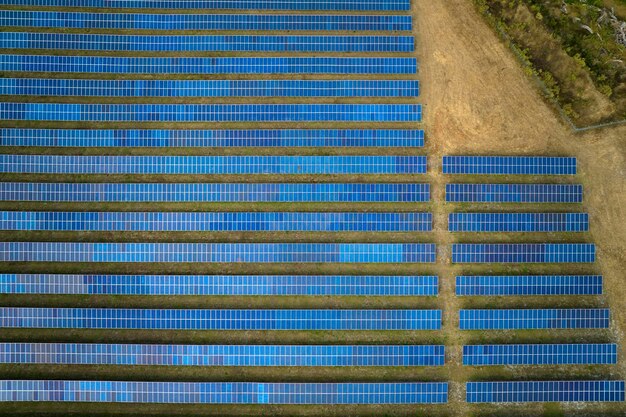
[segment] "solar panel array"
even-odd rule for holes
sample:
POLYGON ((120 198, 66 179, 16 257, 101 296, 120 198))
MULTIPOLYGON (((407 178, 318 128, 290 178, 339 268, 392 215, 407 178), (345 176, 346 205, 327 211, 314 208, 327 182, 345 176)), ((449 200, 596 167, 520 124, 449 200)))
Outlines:
POLYGON ((583 191, 582 185, 574 184, 446 184, 446 202, 455 202, 504 203, 582 203, 583 191))
POLYGON ((358 36, 268 35, 122 35, 100 34, 50 33, 22 32, 0 32, 0 43, 7 49, 83 50, 94 51, 161 52, 303 52, 311 53, 326 52, 348 53, 361 52, 414 52, 413 36, 374 36, 362 35, 358 36))
POLYGON ((77 156, 55 155, 5 155, 0 155, 0 173, 82 174, 183 174, 187 175, 208 174, 214 175, 231 174, 247 175, 252 174, 316 174, 320 175, 357 174, 422 174, 426 172, 427 166, 426 156, 77 156))
POLYGON ((405 15, 296 15, 222 14, 160 14, 106 13, 13 10, 0 10, 0 26, 11 27, 31 27, 91 29, 168 30, 227 30, 300 31, 412 31, 412 17, 405 15))
POLYGON ((108 80, 86 79, 49 79, 27 78, 0 78, 0 90, 2 95, 39 96, 122 97, 417 97, 419 93, 419 82, 415 80, 108 80))
POLYGON ((288 296, 438 296, 438 276, 340 276, 336 275, 320 276, 290 275, 70 275, 48 274, 0 274, 0 293, 9 294, 76 294, 109 295, 207 295, 288 296))
POLYGON ((589 229, 589 215, 585 213, 449 213, 448 231, 453 232, 587 232, 589 229))
POLYGON ((422 122, 422 107, 418 104, 86 104, 64 103, 5 103, 0 103, 0 120, 99 122, 422 122))
POLYGON ((460 310, 460 330, 500 330, 533 329, 600 329, 609 328, 609 309, 512 309, 488 310, 460 310))
POLYGON ((302 366, 306 367, 341 366, 440 366, 444 365, 444 345, 347 345, 343 346, 331 345, 160 345, 114 344, 42 343, 0 343, 0 363, 25 364, 53 364, 175 366, 240 366, 285 367, 302 366))
POLYGON ((443 174, 477 174, 500 175, 574 175, 577 171, 577 163, 576 158, 568 157, 527 157, 517 156, 513 157, 501 156, 443 156, 443 174))
POLYGON ((430 184, 393 183, 391 184, 379 183, 372 184, 360 183, 241 183, 234 184, 224 183, 32 183, 0 182, 0 201, 127 202, 425 202, 430 200, 430 184))
POLYGON ((521 365, 595 365, 599 364, 606 365, 617 363, 617 344, 526 344, 522 345, 515 344, 513 345, 472 345, 463 347, 463 365, 472 366, 485 366, 504 365, 508 366, 521 365))
POLYGON ((45 55, 0 55, 0 71, 15 72, 69 73, 118 74, 414 74, 417 70, 417 62, 415 58, 386 57, 240 57, 131 57, 109 56, 67 56, 45 55))
POLYGON ((51 147, 220 147, 391 147, 424 147, 424 130, 381 130, 304 129, 258 130, 139 130, 135 129, 101 130, 47 129, 0 128, 0 146, 51 147))
MULTIPOLYGON (((234 2, 230 0, 151 0, 147 2, 143 0, 85 0, 80 3, 80 7, 91 8, 127 8, 140 9, 144 8, 157 9, 230 9, 253 10, 335 10, 368 11, 376 10, 385 11, 407 11, 410 7, 410 0, 351 0, 238 0, 234 2)), ((3 5, 58 7, 75 7, 76 3, 72 0, 3 0, 3 5)))
POLYGON ((340 213, 304 212, 31 212, 0 211, 0 230, 90 231, 228 231, 272 232, 293 231, 330 232, 411 232, 432 230, 432 213, 372 213, 344 212, 340 213))
POLYGON ((106 402, 123 403, 227 404, 402 404, 443 403, 447 402, 447 383, 301 383, 217 382, 141 382, 119 381, 53 381, 31 380, 0 380, 0 401, 106 402))
POLYGON ((151 263, 157 262, 168 263, 434 263, 436 259, 436 245, 412 243, 408 244, 361 244, 307 243, 124 243, 45 242, 0 242, 0 262, 118 262, 130 263, 134 262, 151 263))
POLYGON ((439 330, 441 326, 441 310, 435 310, 254 310, 144 309, 61 308, 14 308, 0 307, 0 328, 56 328, 101 329, 202 330, 359 330, 439 330))
POLYGON ((547 243, 543 244, 452 244, 452 263, 591 263, 595 262, 596 249, 594 244, 566 244, 547 243))
POLYGON ((549 402, 624 402, 624 381, 502 381, 500 382, 467 382, 466 387, 466 401, 470 403, 500 403, 549 402))
POLYGON ((456 296, 515 296, 538 295, 601 295, 603 291, 603 277, 599 275, 519 275, 515 276, 456 276, 456 296))

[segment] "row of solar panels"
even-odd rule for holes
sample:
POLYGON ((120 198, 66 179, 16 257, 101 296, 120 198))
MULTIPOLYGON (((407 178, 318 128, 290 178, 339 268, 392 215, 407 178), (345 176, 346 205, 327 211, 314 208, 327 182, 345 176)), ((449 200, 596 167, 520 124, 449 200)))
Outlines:
POLYGON ((382 147, 424 147, 424 130, 407 130, 371 129, 367 130, 341 129, 296 129, 220 130, 160 130, 114 129, 101 130, 2 128, 0 132, 0 146, 71 147, 221 147, 382 147))
POLYGON ((209 174, 213 175, 280 174, 284 175, 297 174, 337 175, 342 174, 425 174, 427 169, 427 160, 425 156, 74 156, 52 155, 13 155, 1 154, 0 159, 0 173, 93 174, 209 174))
POLYGON ((503 184, 499 183, 495 184, 471 184, 446 184, 446 201, 460 203, 581 203, 583 198, 583 187, 579 184, 503 184))
MULTIPOLYGON (((0 155, 0 168, 1 172, 48 173, 125 173, 144 174, 148 173, 169 174, 210 174, 317 173, 370 173, 374 174, 391 173, 413 174, 426 172, 426 157, 420 156, 72 156, 50 155, 5 155, 0 155)), ((575 158, 513 157, 479 157, 487 160, 477 167, 499 174, 563 175, 576 173, 575 158), (573 165, 565 171, 561 161, 573 159, 573 165), (534 160, 551 160, 540 166, 534 165, 534 160), (511 166, 505 161, 515 161, 511 166), (502 160, 492 164, 491 161, 502 160)), ((465 165, 470 171, 473 165, 465 165)))
POLYGON ((434 263, 436 259, 436 245, 416 243, 404 244, 355 244, 313 243, 124 243, 81 243, 59 242, 0 242, 0 262, 136 262, 231 263, 434 263))
POLYGON ((130 97, 417 97, 419 93, 419 82, 415 80, 119 80, 0 78, 0 95, 35 96, 130 97))
POLYGON ((89 402, 204 404, 398 404, 447 403, 448 383, 289 383, 203 382, 188 383, 176 382, 82 381, 0 380, 0 402, 14 401, 89 402))
POLYGON ((452 232, 585 232, 589 230, 589 215, 586 213, 449 213, 448 230, 452 232))
POLYGON ((236 14, 173 14, 115 13, 73 12, 17 10, 0 10, 0 26, 11 27, 27 27, 87 29, 168 30, 221 30, 244 31, 252 30, 267 31, 412 31, 412 17, 408 15, 302 15, 236 14))
MULTIPOLYGON (((0 211, 0 230, 92 231, 264 231, 355 232, 411 232, 432 230, 432 213, 356 212, 64 212, 0 211)), ((584 213, 451 213, 449 217, 449 230, 456 232, 578 232, 589 231, 588 215, 584 213)))
POLYGON ((124 231, 270 231, 351 232, 412 232, 432 230, 432 213, 397 213, 393 212, 379 213, 337 212, 333 213, 310 212, 24 212, 0 211, 0 230, 124 231))
MULTIPOLYGON (((108 243, 44 242, 0 242, 0 262, 104 262, 223 263, 434 263, 436 259, 436 244, 364 244, 348 243, 342 244, 300 243, 108 243)), ((452 263, 595 263, 596 249, 595 244, 566 244, 545 243, 541 244, 452 244, 452 263)))
POLYGON ((444 156, 442 165, 444 174, 457 174, 516 175, 573 175, 577 173, 577 159, 574 157, 545 157, 511 156, 444 156))
MULTIPOLYGON (((197 382, 191 383, 175 382, 89 381, 1 380, 0 385, 0 401, 72 402, 88 402, 95 403, 112 402, 119 403, 234 404, 427 404, 448 403, 448 383, 260 383, 224 382, 197 382)), ((578 402, 624 402, 624 381, 580 381, 524 381, 466 382, 466 401, 470 403, 578 402)))
POLYGON ((418 104, 87 104, 53 103, 14 103, 0 102, 0 120, 98 122, 275 122, 422 122, 422 106, 418 104))
POLYGON ((0 307, 0 328, 32 328, 111 329, 196 330, 356 330, 368 331, 389 330, 441 330, 442 310, 278 310, 261 310, 243 309, 235 310, 213 309, 116 309, 84 308, 26 308, 0 307))
MULTIPOLYGON (((169 345, 105 344, 49 343, 0 343, 0 363, 43 364, 118 365, 132 365, 199 366, 249 366, 310 367, 363 366, 443 366, 445 358, 444 345, 169 345)), ((602 360, 609 361, 616 357, 616 352, 611 351, 609 347, 615 345, 607 345, 605 356, 600 356, 600 348, 594 348, 595 357, 582 354, 571 358, 577 361, 602 360)), ((585 348, 581 348, 581 353, 586 352, 585 348)))
MULTIPOLYGON (((161 345, 115 344, 49 343, 0 343, 0 364, 43 364, 181 366, 258 366, 262 367, 395 366, 443 366, 445 362, 445 349, 443 345, 161 345)), ((470 366, 560 365, 612 365, 617 363, 617 344, 513 344, 509 345, 473 345, 463 346, 463 365, 470 366)))
POLYGON ((6 49, 82 50, 93 51, 158 52, 304 52, 308 53, 331 52, 341 53, 404 52, 414 52, 414 38, 410 36, 394 36, 344 35, 338 36, 316 35, 128 35, 15 32, 0 32, 0 44, 6 49))
POLYGON ((19 55, 0 55, 0 71, 12 72, 75 73, 154 74, 414 74, 418 71, 416 58, 350 57, 140 57, 92 56, 19 55))
MULTIPOLYGON (((438 296, 438 276, 361 276, 255 275, 70 275, 48 274, 0 274, 0 293, 9 294, 80 294, 135 295, 245 295, 264 296, 268 295, 339 296, 349 295, 386 296, 438 296)), ((599 295, 603 293, 603 277, 599 275, 520 275, 516 276, 456 276, 456 296, 508 296, 531 295, 599 295)))
MULTIPOLYGON (((211 330, 419 330, 441 330, 442 310, 285 310, 273 309, 267 310, 181 309, 45 308, 0 307, 0 328, 57 328, 112 329, 211 330)), ((610 309, 537 309, 459 310, 459 330, 525 330, 548 329, 608 329, 610 320, 610 309)))
MULTIPOLYGON (((0 182, 0 201, 119 202, 425 202, 430 200, 430 184, 400 183, 200 183, 36 183, 0 182)), ((446 202, 520 203, 581 203, 583 196, 582 184, 447 184, 446 189, 446 202)))
MULTIPOLYGON (((426 158, 422 156, 76 156, 54 155, 1 155, 0 169, 6 172, 24 172, 91 173, 105 170, 105 173, 126 172, 129 166, 137 168, 131 173, 178 173, 182 174, 195 173, 230 173, 232 165, 232 174, 245 169, 252 165, 260 167, 261 172, 244 172, 248 173, 285 173, 278 167, 292 164, 301 166, 302 173, 307 173, 307 166, 315 165, 316 169, 334 171, 333 164, 340 164, 346 168, 345 172, 340 171, 335 173, 352 173, 355 167, 364 173, 384 173, 375 171, 368 172, 368 168, 378 165, 403 167, 396 172, 386 173, 424 173, 426 169, 426 158), (230 172, 220 172, 221 168, 230 172)), ((478 157, 485 160, 480 166, 483 170, 501 174, 511 174, 560 175, 576 173, 576 158, 515 157, 478 157), (566 169, 563 165, 564 160, 572 160, 574 164, 566 169), (536 160, 550 160, 540 165, 535 165, 536 160), (507 161, 514 161, 510 166, 507 161)), ((288 173, 298 173, 298 170, 287 169, 288 173)), ((462 165, 471 170, 473 164, 462 165)), ((461 157, 471 159, 475 157, 461 157)))
POLYGON ((425 202, 430 200, 430 184, 380 183, 258 183, 239 183, 235 184, 223 183, 30 183, 0 182, 0 201, 23 201, 124 202, 425 202))
POLYGON ((539 244, 452 244, 452 263, 591 263, 595 262, 596 248, 594 244, 562 244, 543 243, 539 244))
MULTIPOLYGON (((147 9, 230 9, 253 10, 341 10, 361 11, 371 11, 375 10, 386 11, 407 11, 410 7, 410 0, 275 0, 149 0, 82 0, 79 7, 92 8, 118 8, 147 9)), ((71 0, 3 0, 3 5, 25 6, 66 7, 77 7, 76 1, 71 0)))

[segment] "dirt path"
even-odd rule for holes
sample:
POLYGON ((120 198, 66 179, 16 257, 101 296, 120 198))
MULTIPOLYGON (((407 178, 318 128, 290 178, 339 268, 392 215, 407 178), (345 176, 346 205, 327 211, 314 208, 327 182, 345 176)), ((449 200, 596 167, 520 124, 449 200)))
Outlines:
MULTIPOLYGON (((439 174, 441 157, 446 154, 558 154, 578 156, 579 172, 576 181, 584 183, 585 201, 583 209, 591 214, 591 238, 598 246, 600 268, 605 277, 605 297, 598 299, 598 305, 611 307, 613 320, 612 329, 620 345, 620 358, 626 357, 625 342, 622 338, 626 323, 625 291, 626 215, 626 127, 576 135, 563 125, 553 110, 542 100, 537 89, 523 71, 513 55, 475 11, 471 0, 415 0, 413 5, 416 28, 422 97, 424 104, 434 193, 433 199, 442 205, 435 204, 435 239, 439 245, 451 243, 452 237, 445 230, 447 209, 443 203, 443 190, 446 178, 439 174)), ((456 415, 470 415, 472 409, 463 403, 463 381, 467 373, 460 365, 460 349, 464 336, 457 330, 459 301, 454 296, 453 281, 456 271, 449 264, 448 248, 440 254, 439 274, 442 282, 441 297, 444 303, 446 323, 444 329, 449 356, 446 374, 451 382, 450 410, 456 415)), ((620 364, 611 375, 602 374, 596 377, 625 378, 625 360, 620 359, 620 364)))

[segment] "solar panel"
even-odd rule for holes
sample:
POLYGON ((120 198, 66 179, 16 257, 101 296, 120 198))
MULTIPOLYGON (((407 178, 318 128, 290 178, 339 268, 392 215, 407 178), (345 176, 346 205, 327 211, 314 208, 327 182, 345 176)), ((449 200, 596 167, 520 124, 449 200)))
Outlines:
POLYGON ((0 363, 15 364, 65 364, 84 365, 209 366, 301 367, 402 366, 444 366, 444 346, 440 345, 375 345, 203 345, 161 345, 115 344, 47 343, 0 343, 0 363))
POLYGON ((0 88, 2 95, 35 96, 126 97, 417 97, 419 93, 419 82, 415 80, 118 80, 72 79, 10 78, 0 78, 0 88))
POLYGON ((230 232, 235 231, 258 232, 287 232, 298 231, 321 232, 412 232, 432 230, 432 213, 369 213, 347 212, 326 213, 316 212, 39 212, 0 211, 0 230, 92 231, 173 231, 182 232, 205 231, 230 232))
POLYGON ((517 276, 456 276, 456 296, 509 296, 532 295, 601 295, 603 291, 603 277, 599 275, 521 275, 517 276))
POLYGON ((279 383, 239 382, 145 382, 111 381, 13 380, 1 380, 0 385, 0 401, 57 402, 126 403, 221 404, 398 404, 447 403, 448 383, 279 383))
POLYGON ((510 157, 506 156, 443 156, 443 174, 475 174, 498 175, 574 175, 577 171, 577 160, 573 157, 532 157, 514 156, 510 157))
POLYGON ((197 183, 30 183, 0 182, 0 201, 49 201, 82 202, 426 202, 430 200, 430 184, 395 183, 391 184, 377 183, 373 184, 357 183, 197 183))
POLYGON ((563 244, 546 243, 542 244, 452 244, 452 263, 591 263, 595 262, 596 249, 594 244, 563 244))
POLYGON ((446 202, 453 202, 507 203, 581 203, 583 196, 583 189, 582 185, 576 184, 446 184, 446 202))
POLYGON ((0 55, 0 71, 56 73, 76 73, 151 74, 415 74, 417 70, 417 62, 416 58, 374 57, 172 57, 130 57, 108 56, 61 56, 39 55, 0 55))
POLYGON ((280 310, 276 309, 264 310, 241 309, 237 310, 197 309, 113 309, 91 308, 26 308, 0 307, 0 326, 4 328, 57 328, 88 329, 140 329, 163 330, 346 330, 439 330, 441 326, 441 310, 280 310))
POLYGON ((502 381, 500 382, 468 382, 466 386, 466 401, 470 403, 547 402, 624 402, 624 381, 502 381))
POLYGON ((129 295, 189 295, 294 296, 438 296, 438 276, 351 276, 339 275, 319 276, 285 275, 68 275, 46 274, 0 274, 0 293, 11 294, 84 294, 129 295))
POLYGON ((414 38, 410 36, 380 36, 354 35, 348 36, 302 35, 122 35, 83 33, 79 34, 71 33, 0 32, 0 43, 4 48, 11 49, 81 50, 95 51, 160 52, 305 52, 309 53, 324 52, 350 53, 361 52, 414 52, 414 38))
POLYGON ((110 122, 326 122, 330 121, 343 122, 422 122, 422 107, 418 104, 87 104, 53 103, 0 103, 0 120, 110 122))
POLYGON ((0 26, 11 27, 32 27, 90 29, 166 30, 224 30, 303 31, 412 31, 412 17, 407 15, 285 15, 251 14, 164 14, 114 13, 60 12, 50 11, 0 10, 0 26))
POLYGON ((115 130, 41 129, 5 128, 0 130, 0 146, 72 147, 245 147, 424 147, 424 130, 358 130, 324 129, 228 130, 148 130, 126 129, 115 130))
POLYGON ((118 243, 50 242, 0 242, 0 262, 86 262, 199 263, 434 263, 436 259, 436 244, 351 244, 297 243, 118 243))
POLYGON ((460 330, 503 330, 526 329, 601 329, 609 327, 609 309, 508 309, 499 310, 460 310, 460 330))
MULTIPOLYGON (((80 7, 99 8, 127 8, 140 9, 144 8, 159 9, 230 9, 253 10, 336 10, 369 11, 375 10, 388 11, 404 11, 409 10, 411 0, 360 0, 356 2, 352 0, 241 0, 234 1, 230 0, 114 0, 84 0, 80 3, 80 7)), ((3 0, 3 5, 58 7, 76 7, 75 1, 71 0, 3 0)))
POLYGON ((586 213, 451 213, 449 216, 448 230, 452 232, 587 232, 589 229, 589 215, 586 213))
POLYGON ((463 347, 463 365, 469 366, 522 365, 599 365, 617 364, 617 344, 515 344, 513 345, 472 345, 463 347))
POLYGON ((128 174, 215 175, 219 174, 232 175, 266 174, 297 175, 313 174, 324 175, 363 174, 425 174, 427 167, 427 160, 425 156, 244 156, 79 156, 57 155, 13 155, 1 154, 0 159, 0 173, 99 174, 128 174))

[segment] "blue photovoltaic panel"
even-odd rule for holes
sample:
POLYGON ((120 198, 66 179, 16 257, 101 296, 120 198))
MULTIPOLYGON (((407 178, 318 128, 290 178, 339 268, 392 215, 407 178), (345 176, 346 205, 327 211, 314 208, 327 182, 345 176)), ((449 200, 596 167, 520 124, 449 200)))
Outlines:
POLYGON ((470 403, 504 403, 543 402, 620 402, 624 401, 624 381, 503 381, 499 382, 467 382, 466 387, 466 401, 470 403))
POLYGON ((53 73, 55 72, 70 73, 159 74, 414 74, 418 71, 416 58, 348 57, 125 57, 103 56, 61 56, 39 55, 0 55, 0 71, 53 73))
POLYGON ((241 130, 109 130, 45 129, 0 128, 0 146, 70 147, 424 147, 424 130, 359 130, 319 129, 241 130))
POLYGON ((41 11, 9 10, 1 10, 0 15, 0 26, 88 29, 168 30, 231 30, 235 31, 250 30, 275 31, 412 31, 412 17, 407 15, 269 15, 247 14, 138 14, 41 11))
POLYGON ((436 259, 436 244, 346 244, 302 243, 125 243, 23 242, 0 242, 0 262, 121 262, 212 263, 434 263, 436 259))
POLYGON ((419 96, 419 82, 415 80, 107 80, 85 79, 45 79, 23 78, 0 78, 0 95, 37 96, 130 97, 415 97, 419 96))
POLYGON ((608 328, 610 314, 609 309, 526 309, 510 310, 503 309, 499 310, 460 310, 460 330, 499 330, 530 329, 597 329, 608 328))
POLYGON ((603 277, 599 275, 521 275, 517 276, 456 276, 456 296, 509 296, 532 295, 601 295, 603 291, 603 277))
POLYGON ((446 202, 453 202, 507 203, 581 203, 583 196, 583 189, 582 185, 576 184, 446 184, 446 202))
POLYGON ((112 122, 326 122, 330 121, 343 122, 422 122, 422 107, 418 104, 80 104, 58 103, 0 103, 0 120, 112 122))
POLYGON ((0 401, 75 402, 101 403, 106 402, 125 403, 226 404, 396 404, 447 403, 448 383, 296 383, 224 382, 142 382, 112 381, 2 380, 0 384, 0 401))
POLYGON ((265 174, 302 175, 310 174, 329 175, 352 174, 425 174, 427 167, 427 160, 425 156, 76 156, 54 155, 12 155, 2 154, 0 158, 0 173, 101 174, 168 174, 177 175, 202 174, 207 175, 224 174, 229 175, 265 174))
POLYGON ((337 183, 333 184, 325 183, 22 183, 0 182, 0 201, 49 201, 82 202, 426 202, 430 200, 430 184, 395 183, 391 184, 337 183))
POLYGON ((510 157, 506 156, 443 156, 443 174, 470 174, 503 175, 574 175, 577 171, 577 160, 573 157, 530 157, 514 156, 510 157))
POLYGON ((90 231, 179 231, 183 232, 204 231, 231 232, 231 231, 270 232, 308 231, 313 232, 412 232, 432 230, 432 213, 408 213, 310 212, 31 212, 0 211, 0 230, 90 231))
POLYGON ((242 366, 281 367, 302 366, 306 367, 335 366, 444 366, 444 345, 348 345, 344 346, 322 345, 160 345, 114 344, 42 343, 0 343, 0 363, 25 364, 74 364, 81 365, 208 366, 242 366))
POLYGON ((451 213, 449 216, 448 230, 452 232, 587 232, 589 229, 589 215, 586 213, 451 213))
POLYGON ((236 310, 198 309, 113 309, 91 308, 22 308, 0 307, 0 327, 9 328, 51 328, 118 329, 183 330, 418 330, 439 330, 441 326, 441 310, 280 310, 276 309, 264 310, 240 309, 236 310))
POLYGON ((596 248, 594 244, 561 244, 548 243, 544 244, 452 244, 452 263, 591 263, 595 262, 596 248))
POLYGON ((322 52, 414 52, 414 38, 410 36, 377 36, 360 35, 353 36, 295 35, 129 35, 57 33, 11 32, 0 32, 0 44, 7 49, 86 50, 90 51, 165 52, 305 52, 309 53, 322 52))
POLYGON ((0 293, 35 294, 95 294, 118 295, 204 295, 307 296, 438 296, 438 276, 352 276, 244 275, 68 275, 46 274, 0 274, 0 293))
MULTIPOLYGON (((275 0, 149 0, 82 0, 79 7, 100 8, 167 9, 229 9, 252 10, 341 10, 360 11, 408 11, 410 6, 410 0, 275 0)), ((3 0, 3 5, 58 7, 77 7, 75 0, 3 0)))
POLYGON ((617 364, 617 344, 515 344, 513 345, 472 345, 463 347, 463 365, 469 366, 522 365, 578 365, 617 364))

